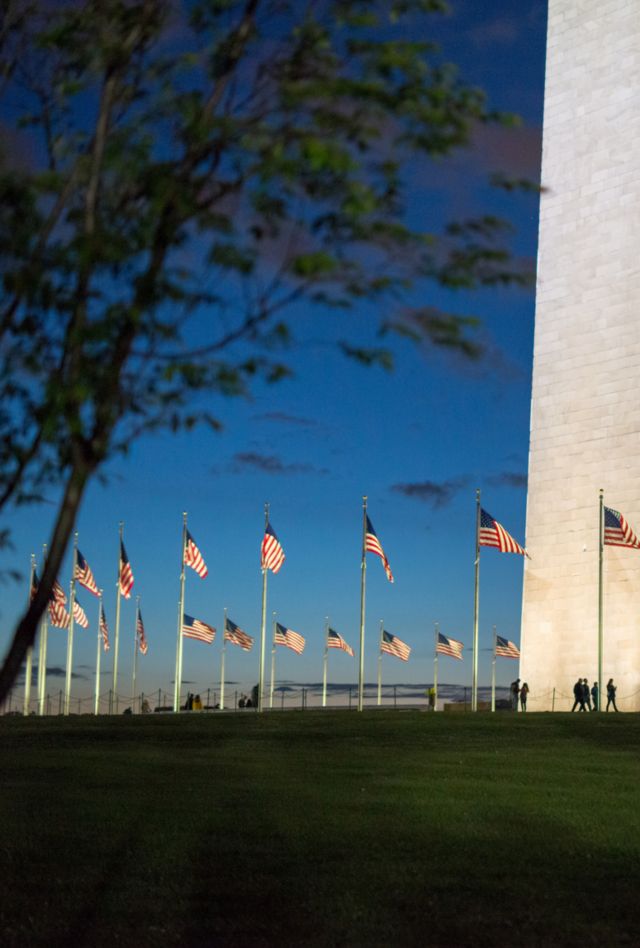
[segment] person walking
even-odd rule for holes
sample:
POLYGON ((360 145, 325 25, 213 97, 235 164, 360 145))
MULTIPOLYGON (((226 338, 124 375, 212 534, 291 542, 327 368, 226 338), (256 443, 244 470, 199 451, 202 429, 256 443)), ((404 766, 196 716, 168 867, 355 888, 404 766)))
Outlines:
POLYGON ((595 711, 599 711, 599 690, 598 683, 596 680, 591 688, 592 710, 595 711))
POLYGON ((520 680, 519 678, 512 682, 510 686, 511 702, 511 706, 513 711, 518 711, 518 698, 520 690, 520 680))
POLYGON ((582 687, 582 679, 579 678, 574 685, 573 689, 574 697, 574 703, 571 711, 574 712, 579 705, 579 710, 585 711, 582 687))
POLYGON ((590 692, 587 678, 584 678, 582 682, 582 686, 583 702, 584 706, 583 710, 591 711, 593 709, 591 707, 590 692))
POLYGON ((521 685, 520 694, 520 700, 521 708, 522 712, 526 712, 527 706, 527 699, 529 691, 529 685, 525 682, 521 685))
POLYGON ((614 711, 618 712, 615 699, 616 695, 617 688, 614 683, 612 678, 610 678, 607 684, 607 700, 606 711, 609 712, 609 707, 612 703, 614 711))

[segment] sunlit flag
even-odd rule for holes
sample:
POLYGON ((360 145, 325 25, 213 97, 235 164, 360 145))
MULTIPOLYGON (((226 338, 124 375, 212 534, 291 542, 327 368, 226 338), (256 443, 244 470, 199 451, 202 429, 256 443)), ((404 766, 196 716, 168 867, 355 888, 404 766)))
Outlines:
POLYGON ((184 553, 184 563, 195 571, 200 578, 205 578, 208 574, 208 569, 201 553, 189 531, 186 531, 186 535, 184 553))
POLYGON ((92 572, 87 562, 84 558, 79 550, 76 550, 76 562, 74 574, 74 578, 85 588, 95 596, 99 596, 100 594, 92 572))
POLYGON ((89 625, 89 621, 83 609, 77 601, 78 600, 74 600, 73 609, 73 614, 74 622, 83 628, 87 628, 89 625))
POLYGON ((240 628, 233 622, 227 618, 225 624, 224 636, 225 640, 229 641, 246 651, 250 651, 254 643, 254 639, 240 628))
POLYGON ((276 624, 274 639, 275 644, 285 646, 300 654, 304 651, 305 641, 304 637, 292 630, 287 628, 279 623, 276 624))
POLYGON ((261 547, 261 569, 270 569, 274 574, 279 571, 285 559, 285 555, 282 547, 271 525, 267 523, 264 536, 261 547))
POLYGON ((102 635, 104 652, 108 652, 110 647, 109 638, 109 631, 107 622, 102 603, 100 605, 100 612, 99 623, 100 631, 102 635))
POLYGON ((512 642, 500 636, 496 636, 496 643, 495 652, 496 656, 517 659, 520 657, 520 652, 517 646, 512 642))
POLYGON ((146 655, 148 650, 148 645, 144 628, 144 626, 140 609, 138 609, 136 627, 138 639, 138 648, 141 655, 146 655))
POLYGON ((380 543, 369 517, 367 515, 366 520, 365 543, 365 550, 376 554, 381 558, 388 580, 393 584, 394 578, 389 563, 380 543))
POLYGON ((53 584, 52 590, 50 596, 51 601, 66 603, 67 598, 63 589, 56 579, 53 584))
POLYGON ((349 655, 353 657, 355 652, 353 650, 339 633, 333 629, 329 628, 328 630, 327 647, 332 648, 341 649, 349 655))
POLYGON ((396 636, 383 629, 382 639, 380 648, 382 652, 398 658, 404 661, 408 661, 411 651, 411 647, 409 646, 396 636))
POLYGON ((121 539, 120 546, 119 581, 120 592, 126 599, 130 598, 131 593, 134 583, 134 579, 130 563, 126 553, 123 541, 121 539))
POLYGON ((48 606, 51 625, 60 628, 68 628, 70 623, 70 616, 65 607, 64 603, 59 600, 51 599, 48 606))
POLYGON ((604 544, 639 549, 640 547, 640 541, 622 514, 618 511, 612 509, 604 506, 604 544))
POLYGON ((202 641, 208 644, 212 644, 215 638, 216 632, 215 628, 194 617, 184 613, 182 631, 183 636, 202 641))
POLYGON ((463 656, 462 654, 464 647, 463 643, 439 632, 436 648, 436 653, 444 654, 456 659, 462 660, 463 656))
POLYGON ((526 556, 526 550, 496 521, 483 509, 481 509, 479 536, 479 545, 494 547, 498 549, 502 552, 522 554, 526 556))

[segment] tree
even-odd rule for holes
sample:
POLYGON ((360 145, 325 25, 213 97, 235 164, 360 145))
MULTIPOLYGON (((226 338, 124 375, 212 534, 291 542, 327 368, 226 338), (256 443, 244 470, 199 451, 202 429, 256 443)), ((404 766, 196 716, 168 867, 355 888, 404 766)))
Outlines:
MULTIPOLYGON (((16 127, 0 157, 0 250, 4 291, 0 320, 0 507, 37 500, 53 484, 62 494, 39 589, 20 622, 0 677, 0 701, 7 692, 34 636, 60 566, 86 484, 114 452, 125 451, 138 435, 162 426, 220 425, 203 396, 241 394, 256 376, 275 381, 287 373, 286 346, 294 343, 287 315, 303 302, 322 314, 367 300, 394 306, 380 331, 397 331, 472 354, 478 350, 468 335, 472 320, 411 303, 424 281, 464 288, 526 280, 501 244, 506 225, 491 216, 452 225, 439 235, 407 225, 405 166, 417 156, 429 160, 466 145, 476 123, 510 120, 489 111, 482 93, 466 85, 426 39, 431 16, 445 11, 444 0, 215 0, 180 4, 175 0, 68 0, 51 5, 15 0, 5 5, 0 24, 0 118, 16 127)), ((389 363, 387 348, 366 349, 347 336, 340 344, 348 357, 389 363)))

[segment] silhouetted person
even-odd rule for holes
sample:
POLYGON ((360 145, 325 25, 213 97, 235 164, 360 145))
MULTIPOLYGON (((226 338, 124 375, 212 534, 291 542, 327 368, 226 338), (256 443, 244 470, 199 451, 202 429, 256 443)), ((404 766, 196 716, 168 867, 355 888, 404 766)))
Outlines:
POLYGON ((571 712, 575 711, 578 706, 580 711, 585 711, 583 693, 582 683, 582 679, 579 678, 574 685, 573 689, 574 697, 574 703, 571 712))
POLYGON ((606 711, 608 712, 610 704, 612 704, 614 711, 618 711, 615 700, 617 688, 614 684, 612 677, 607 684, 607 700, 606 711))
POLYGON ((599 691, 598 682, 594 682, 591 689, 592 709, 594 711, 599 711, 599 691))
POLYGON ((520 688, 520 699, 521 711, 526 712, 527 705, 527 701, 529 690, 528 684, 525 681, 520 688))
POLYGON ((238 706, 240 709, 244 709, 245 705, 245 698, 243 694, 238 701, 238 706))
POLYGON ((582 681, 582 689, 584 710, 592 711, 591 706, 590 693, 587 679, 585 677, 582 681))
POLYGON ((518 698, 520 690, 520 680, 519 678, 512 682, 510 687, 511 703, 512 710, 517 711, 518 709, 518 698))

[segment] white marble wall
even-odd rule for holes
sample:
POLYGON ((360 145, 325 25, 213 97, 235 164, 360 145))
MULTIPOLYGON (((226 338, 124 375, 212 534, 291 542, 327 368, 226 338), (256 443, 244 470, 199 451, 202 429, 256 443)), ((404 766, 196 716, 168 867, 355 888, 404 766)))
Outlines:
MULTIPOLYGON (((551 708, 551 689, 556 688, 556 708, 566 707, 576 677, 597 678, 598 593, 598 490, 603 487, 605 504, 621 511, 640 537, 640 0, 549 0, 542 176, 546 191, 541 200, 526 541, 531 557, 525 564, 520 676, 530 684, 530 710, 551 708)), ((605 547, 603 680, 615 677, 620 708, 640 710, 640 551, 605 547)))

